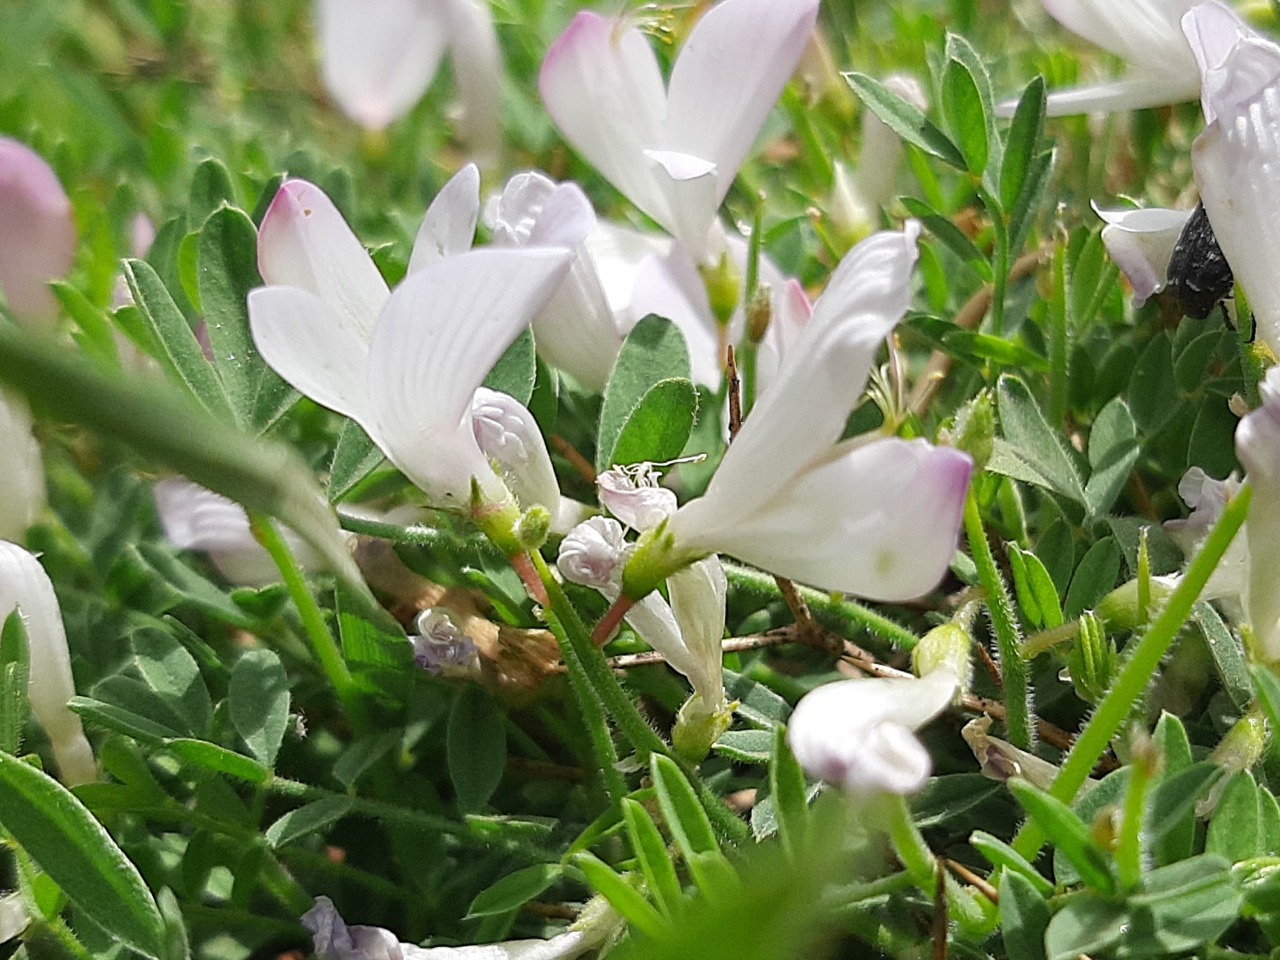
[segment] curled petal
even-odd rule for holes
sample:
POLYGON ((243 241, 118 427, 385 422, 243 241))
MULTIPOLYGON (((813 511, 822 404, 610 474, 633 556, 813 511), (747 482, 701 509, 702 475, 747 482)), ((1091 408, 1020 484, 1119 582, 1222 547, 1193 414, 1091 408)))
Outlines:
POLYGON ((529 410, 509 395, 481 387, 474 395, 472 407, 472 421, 476 440, 481 450, 493 463, 520 505, 525 508, 539 504, 549 510, 554 518, 558 512, 560 497, 559 488, 541 431, 529 410))
POLYGON ((48 285, 49 281, 64 277, 72 266, 76 245, 76 232, 72 206, 54 171, 37 153, 18 141, 0 136, 0 292, 17 318, 39 323, 51 322, 57 316, 58 304, 48 285))
POLYGON ((886 792, 906 795, 922 787, 931 769, 929 754, 914 736, 914 731, 948 707, 958 685, 954 674, 940 669, 921 678, 848 680, 822 685, 801 699, 788 722, 788 742, 800 765, 812 776, 837 785, 856 795, 886 792))
POLYGON ((258 259, 260 273, 267 284, 296 287, 313 294, 331 306, 350 333, 367 343, 371 339, 373 327, 390 293, 371 258, 331 200, 319 188, 304 180, 291 180, 282 185, 264 217, 259 234, 258 259))
POLYGON ((479 214, 480 173, 476 164, 467 164, 446 182, 429 206, 416 238, 407 271, 411 275, 433 262, 469 251, 472 246, 479 214))
POLYGON ((64 783, 72 786, 97 779, 97 767, 79 717, 66 706, 76 694, 61 611, 50 579, 36 558, 22 547, 7 541, 0 541, 0 623, 18 608, 27 632, 29 664, 29 699, 32 712, 49 738, 60 776, 64 783))
POLYGON ((319 0, 317 10, 323 75, 326 86, 343 112, 366 128, 378 131, 408 112, 424 94, 436 72, 445 49, 448 23, 442 4, 410 0, 379 0, 375 5, 359 0, 319 0))
POLYGON ((602 517, 592 517, 575 527, 561 542, 557 565, 561 573, 569 582, 600 588, 607 586, 613 581, 619 559, 625 546, 624 533, 621 525, 614 519, 602 517))
POLYGON ((1150 297, 1164 288, 1170 259, 1191 212, 1158 208, 1107 211, 1094 206, 1095 212, 1107 223, 1102 232, 1102 240, 1112 260, 1128 278, 1133 288, 1135 306, 1142 306, 1150 297))
POLYGON ((772 498, 749 512, 738 509, 733 498, 721 500, 708 495, 685 504, 671 521, 670 529, 677 543, 695 552, 724 552, 775 573, 820 587, 885 601, 902 601, 919 597, 937 585, 953 556, 972 464, 967 454, 917 441, 886 438, 859 446, 844 445, 834 448, 829 457, 804 471, 772 498))
POLYGON ((1192 69, 1189 50, 1180 32, 1180 18, 1200 0, 1136 0, 1124 3, 1114 3, 1107 0, 1043 0, 1046 11, 1066 28, 1092 43, 1133 64, 1140 64, 1171 73, 1183 68, 1192 69))

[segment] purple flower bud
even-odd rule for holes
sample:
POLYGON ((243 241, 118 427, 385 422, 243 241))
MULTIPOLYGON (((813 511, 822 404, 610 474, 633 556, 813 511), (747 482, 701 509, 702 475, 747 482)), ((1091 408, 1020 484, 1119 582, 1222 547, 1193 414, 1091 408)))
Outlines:
POLYGON ((55 173, 39 155, 23 144, 0 136, 0 291, 18 319, 35 322, 51 322, 57 315, 57 300, 47 286, 50 281, 64 277, 72 266, 76 244, 76 232, 71 204, 55 173))

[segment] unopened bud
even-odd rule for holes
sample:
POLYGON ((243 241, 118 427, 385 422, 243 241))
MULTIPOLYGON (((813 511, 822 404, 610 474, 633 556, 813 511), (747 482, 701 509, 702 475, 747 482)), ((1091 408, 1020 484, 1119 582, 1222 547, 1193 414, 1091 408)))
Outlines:
POLYGON ((763 341, 772 321, 772 303, 771 288, 766 284, 760 284, 752 294, 747 313, 746 333, 750 342, 757 344, 763 341))
POLYGON ((1102 622, 1093 613, 1085 613, 1080 616, 1077 640, 1068 658, 1068 668, 1071 681, 1080 697, 1087 702, 1096 704, 1104 697, 1117 670, 1118 658, 1114 643, 1108 639, 1102 622))
POLYGON ((672 733, 673 744, 679 754, 692 762, 699 762, 707 756, 712 746, 731 727, 733 710, 738 705, 726 703, 722 697, 718 705, 710 706, 696 692, 687 700, 678 713, 672 733))
POLYGON ((938 669, 946 669, 955 675, 958 681, 956 697, 961 697, 967 693, 972 683, 973 670, 971 654, 972 639, 967 630, 953 621, 930 630, 919 642, 912 652, 912 665, 916 674, 922 677, 938 669))
POLYGON ((527 550, 538 550, 545 542, 550 532, 552 519, 550 512, 543 506, 533 506, 524 512, 515 527, 515 536, 527 550))
POLYGON ((1159 609, 1163 601, 1172 590, 1172 585, 1164 578, 1151 578, 1149 607, 1144 618, 1138 580, 1132 580, 1114 589, 1099 602, 1092 613, 1112 632, 1131 631, 1144 625, 1153 609, 1159 609))
POLYGON ((983 391, 957 411, 951 433, 951 441, 955 447, 967 453, 974 459, 974 473, 982 472, 993 453, 996 428, 995 409, 990 391, 983 391))
POLYGON ((1223 769, 1225 775, 1224 780, 1239 772, 1251 769, 1260 761, 1267 744, 1268 731, 1266 719, 1259 710, 1253 709, 1235 722, 1211 753, 1209 759, 1223 769))
POLYGON ((742 279, 738 269, 727 254, 723 254, 715 265, 698 267, 707 290, 710 305, 713 315, 720 326, 727 326, 740 302, 742 279))

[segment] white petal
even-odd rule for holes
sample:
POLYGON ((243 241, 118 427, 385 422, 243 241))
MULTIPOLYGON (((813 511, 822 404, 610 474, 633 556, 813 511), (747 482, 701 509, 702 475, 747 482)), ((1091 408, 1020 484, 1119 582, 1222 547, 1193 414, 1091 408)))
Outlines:
MULTIPOLYGON (((1087 113, 1104 113, 1137 110, 1180 103, 1196 99, 1201 86, 1194 69, 1176 76, 1132 72, 1121 80, 1052 92, 1048 95, 1046 114, 1049 118, 1087 113)), ((1001 105, 998 113, 1003 116, 1012 116, 1016 100, 1001 105)))
POLYGON ((662 222, 678 241, 682 242, 697 263, 709 263, 714 252, 708 235, 715 220, 720 198, 718 188, 719 175, 715 164, 697 156, 678 152, 649 150, 644 152, 658 187, 667 198, 668 219, 662 222))
POLYGON ((439 261, 407 279, 392 296, 378 323, 370 353, 368 383, 375 428, 371 433, 392 460, 441 505, 464 506, 469 502, 471 478, 478 479, 487 496, 501 495, 501 486, 475 442, 469 415, 475 391, 510 344, 545 305, 568 269, 570 252, 556 249, 483 249, 439 261))
POLYGON ((584 243, 588 235, 596 228, 597 220, 593 207, 581 188, 576 183, 564 183, 558 185, 548 198, 531 232, 530 241, 532 245, 576 247, 584 243))
POLYGON ((1206 79, 1206 95, 1211 98, 1216 118, 1194 143, 1193 163, 1202 201, 1224 255, 1247 294, 1262 337, 1274 352, 1280 348, 1280 275, 1275 268, 1274 253, 1280 243, 1280 105, 1280 46, 1260 39, 1242 39, 1222 70, 1212 71, 1206 79))
POLYGON ((369 346, 332 306, 311 292, 296 287, 272 286, 255 289, 248 295, 248 307, 252 336, 261 355, 278 374, 302 393, 318 403, 354 419, 368 430, 370 423, 367 377, 369 346))
POLYGON ((538 505, 545 507, 554 517, 559 510, 560 492, 551 461, 540 428, 527 408, 508 395, 482 387, 475 392, 472 405, 473 430, 479 447, 495 466, 523 509, 538 505))
POLYGON ((33 423, 30 409, 25 398, 7 391, 0 391, 0 450, 4 451, 4 491, 0 501, 0 539, 22 541, 46 502, 45 479, 41 448, 32 431, 33 423))
POLYGON ((372 4, 362 0, 317 0, 318 30, 325 84, 343 111, 367 129, 380 130, 409 111, 422 97, 435 74, 444 51, 447 24, 439 4, 407 0, 380 0, 372 4))
POLYGON ((652 314, 664 317, 676 324, 684 335, 690 358, 692 379, 698 384, 717 388, 722 380, 723 361, 706 289, 689 255, 681 244, 674 244, 666 256, 652 256, 639 263, 633 277, 634 287, 630 300, 632 318, 631 325, 652 314))
POLYGON ((769 114, 800 61, 816 22, 818 0, 726 0, 713 6, 693 28, 675 64, 669 86, 666 149, 703 158, 719 169, 713 207, 719 206, 769 114))
MULTIPOLYGON (((1230 8, 1213 0, 1197 5, 1181 19, 1182 28, 1194 56, 1202 77, 1222 66, 1240 39, 1257 34, 1230 8)), ((1207 84, 1201 94, 1205 123, 1212 123, 1215 116, 1207 84)))
POLYGON ((1135 306, 1142 306, 1149 297, 1164 288, 1171 256, 1191 212, 1158 208, 1105 211, 1095 205, 1094 210, 1108 225, 1102 230, 1102 240, 1112 260, 1128 278, 1133 288, 1135 306))
POLYGON ((458 123, 463 136, 477 156, 487 165, 498 162, 502 147, 502 88, 503 66, 501 53, 488 0, 443 0, 442 11, 447 25, 450 55, 462 108, 458 123))
POLYGON ((473 244, 480 206, 480 173, 476 164, 467 164, 446 182, 429 206, 416 238, 406 274, 412 275, 432 262, 469 251, 473 244))
POLYGON ((931 767, 929 755, 911 733, 949 706, 958 682, 950 671, 938 670, 922 678, 848 680, 822 685, 802 698, 788 721, 788 742, 799 763, 810 775, 837 784, 856 794, 887 792, 906 794, 922 787, 931 767))
POLYGON ((22 547, 7 541, 0 541, 0 624, 18 607, 28 635, 29 677, 29 699, 32 712, 49 738, 61 779, 70 786, 96 779, 96 765, 79 718, 66 704, 76 694, 61 612, 51 581, 36 558, 22 547))
POLYGON ((1268 661, 1280 660, 1280 591, 1275 588, 1275 565, 1280 562, 1280 367, 1271 367, 1260 386, 1263 404, 1242 419, 1235 433, 1236 454, 1247 470, 1247 478, 1254 490, 1246 521, 1249 550, 1247 605, 1250 623, 1268 661))
POLYGON ((76 248, 76 232, 72 206, 54 171, 37 153, 15 140, 0 136, 0 292, 16 318, 46 325, 57 317, 58 303, 48 286, 48 281, 63 278, 71 268, 76 248))
POLYGON ((762 395, 725 455, 702 499, 733 505, 744 514, 752 514, 787 485, 795 474, 824 454, 837 441, 862 391, 880 344, 899 321, 911 301, 910 274, 916 258, 917 225, 911 222, 904 233, 880 232, 857 245, 841 262, 793 349, 789 351, 768 391, 762 395))
POLYGON ((671 607, 661 594, 655 591, 633 605, 624 616, 626 621, 676 671, 686 676, 698 670, 697 662, 685 643, 671 607))
POLYGON ((1180 19, 1198 0, 1062 0, 1043 0, 1045 9, 1060 23, 1083 38, 1133 64, 1140 64, 1172 74, 1191 65, 1190 54, 1180 30, 1180 19))
POLYGON ((677 499, 673 491, 655 485, 645 484, 637 485, 624 470, 615 468, 600 473, 597 478, 598 495, 601 505, 631 529, 642 531, 655 527, 674 514, 677 507, 677 499))
POLYGON ((968 456, 950 448, 933 447, 922 440, 906 441, 890 437, 850 448, 848 444, 835 448, 831 458, 807 470, 768 501, 748 511, 739 511, 732 499, 718 500, 708 495, 685 504, 673 518, 670 529, 679 544, 699 551, 727 553, 767 570, 826 589, 884 601, 906 601, 930 591, 944 575, 954 553, 972 464, 968 456))
POLYGON ((645 149, 662 149, 666 94, 658 62, 647 40, 639 31, 591 12, 580 12, 548 52, 540 74, 539 89, 546 108, 567 141, 638 207, 660 222, 669 222, 671 214, 642 153, 645 149))
POLYGON ((725 606, 727 590, 727 579, 719 559, 712 555, 679 571, 667 580, 671 607, 689 655, 689 668, 681 671, 691 680, 694 690, 709 707, 713 708, 724 701, 722 641, 725 629, 725 606))
POLYGON ((389 295, 387 286, 367 252, 330 199, 317 187, 303 180, 291 180, 282 185, 264 217, 258 238, 258 261, 260 273, 267 284, 297 287, 313 293, 332 307, 349 330, 367 343, 371 338, 374 324, 389 295))
POLYGON ((789 277, 778 287, 773 288, 771 320, 764 339, 760 344, 757 356, 757 390, 760 395, 770 388, 786 355, 794 349, 812 314, 812 305, 798 280, 789 277))
POLYGON ((562 541, 558 552, 557 567, 566 580, 573 583, 600 588, 608 586, 613 580, 619 559, 625 546, 624 532, 621 524, 611 518, 597 516, 590 518, 573 528, 562 541))
POLYGON ((593 261, 584 246, 576 250, 569 274, 552 299, 532 323, 538 353, 552 366, 571 375, 587 390, 598 393, 603 391, 623 341, 614 315, 608 303, 593 261))

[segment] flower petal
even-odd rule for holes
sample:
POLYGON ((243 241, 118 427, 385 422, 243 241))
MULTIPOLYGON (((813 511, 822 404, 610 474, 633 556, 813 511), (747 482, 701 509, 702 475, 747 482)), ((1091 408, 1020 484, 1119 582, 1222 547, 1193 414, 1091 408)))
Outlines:
POLYGON ((296 287, 271 286, 254 289, 247 297, 251 332, 262 358, 285 380, 312 400, 355 420, 368 430, 370 422, 367 376, 369 346, 332 306, 313 293, 296 287))
POLYGON ((478 478, 487 495, 500 495, 500 485, 475 442, 469 415, 475 391, 506 349, 550 298, 566 273, 571 255, 567 250, 540 248, 515 250, 481 249, 433 263, 408 279, 393 294, 380 318, 370 351, 368 385, 375 428, 369 432, 401 469, 438 501, 461 507, 469 501, 471 478, 478 478))
POLYGON ((336 310, 344 326, 366 343, 371 339, 374 324, 389 295, 387 286, 367 252, 330 199, 317 187, 304 180, 290 180, 281 186, 264 217, 258 238, 258 260, 260 273, 267 284, 297 287, 313 293, 336 310))
POLYGON ((658 189, 642 151, 663 148, 663 125, 666 112, 666 93, 657 59, 644 34, 592 12, 580 12, 551 48, 543 64, 539 80, 540 93, 549 114, 568 142, 639 208, 664 225, 672 216, 663 194, 658 189))
MULTIPOLYGON (((1184 34, 1191 48, 1202 77, 1222 66, 1240 39, 1257 35, 1231 8, 1214 0, 1209 0, 1198 5, 1182 17, 1181 23, 1184 34)), ((1203 112, 1206 123, 1212 123, 1216 116, 1206 84, 1201 94, 1203 112)))
POLYGON ((1191 68, 1190 55, 1180 29, 1180 18, 1200 0, 1126 0, 1122 3, 1111 0, 1042 0, 1046 11, 1066 28, 1094 44, 1133 64, 1143 65, 1171 76, 1191 68))
MULTIPOLYGON (((1199 84, 1193 71, 1173 78, 1160 74, 1150 74, 1133 71, 1122 79, 1110 82, 1051 92, 1047 99, 1046 116, 1057 117, 1089 113, 1104 113, 1136 110, 1185 102, 1196 98, 1199 92, 1199 84)), ((1003 106, 998 114, 1011 117, 1015 102, 1003 106)))
POLYGON ((1158 208, 1105 211, 1095 205, 1094 209, 1098 216, 1107 223, 1102 232, 1102 240, 1111 258, 1130 281, 1134 294, 1134 306, 1139 307, 1165 287, 1170 259, 1191 212, 1158 208))
POLYGON ((1274 253, 1280 246, 1280 167, 1276 132, 1280 125, 1280 45, 1258 38, 1242 39, 1222 69, 1211 70, 1205 79, 1205 92, 1216 118, 1194 142, 1193 163, 1202 201, 1219 244, 1237 280, 1246 290, 1261 336, 1274 352, 1280 348, 1280 276, 1275 269, 1274 253))
POLYGON ((673 663, 690 681, 694 690, 711 709, 724 702, 722 641, 725 629, 727 579, 719 559, 712 556, 686 567, 670 577, 668 583, 671 607, 688 654, 688 662, 685 668, 673 663))
POLYGON ((0 136, 0 293, 17 318, 44 324, 52 321, 58 314, 58 303, 48 286, 48 281, 62 278, 70 270, 76 250, 76 232, 71 204, 54 171, 38 154, 16 140, 0 136))
POLYGON ((473 394, 472 419, 475 438, 481 450, 495 466, 523 509, 538 505, 544 506, 554 518, 559 511, 560 491, 551 461, 540 429, 529 410, 511 396, 482 387, 473 394))
POLYGON ((701 157, 718 168, 714 208, 719 206, 769 114, 798 65, 814 28, 819 5, 817 0, 725 0, 711 8, 693 28, 672 70, 668 98, 667 132, 665 143, 649 145, 701 157))
POLYGON ((64 626, 58 601, 49 577, 37 559, 22 547, 7 541, 0 541, 0 623, 15 610, 19 609, 27 632, 29 664, 29 699, 32 712, 49 738, 61 778, 65 784, 74 785, 97 779, 96 764, 82 728, 80 718, 67 707, 67 702, 76 694, 64 626))
POLYGON ((488 0, 445 0, 441 5, 448 32, 450 56, 463 112, 457 122, 463 137, 478 157, 487 165, 498 162, 502 148, 502 92, 503 62, 488 0))
POLYGON ((33 433, 32 415, 25 397, 6 391, 0 391, 0 448, 5 454, 4 494, 0 499, 0 539, 22 541, 46 502, 45 476, 41 448, 33 433))
POLYGON ((407 270, 408 276, 416 273, 432 262, 463 253, 471 249, 479 216, 480 171, 475 164, 467 164, 445 183, 428 208, 416 238, 407 270))
POLYGON ((643 155, 649 163, 658 187, 666 197, 670 216, 663 224, 686 248, 697 263, 709 263, 715 253, 711 233, 720 199, 717 185, 719 177, 715 164, 693 155, 668 151, 647 150, 643 155))
POLYGON ((368 129, 380 130, 409 111, 424 94, 436 72, 445 48, 447 23, 439 4, 408 0, 380 0, 372 5, 362 0, 318 0, 317 25, 325 84, 344 113, 368 129))
POLYGON ((733 499, 720 500, 708 495, 685 504, 673 518, 670 529, 678 544, 698 551, 727 553, 774 573, 825 588, 883 601, 904 601, 918 597, 937 586, 954 554, 972 463, 967 455, 950 448, 934 447, 923 441, 888 438, 857 446, 846 444, 834 449, 830 458, 807 470, 768 501, 747 511, 739 508, 733 499))
POLYGON ((702 499, 732 504, 744 515, 753 514, 788 484, 794 475, 825 454, 841 435, 850 412, 861 395, 878 348, 908 307, 911 295, 910 276, 916 257, 917 224, 910 222, 904 232, 879 232, 856 246, 841 262, 796 343, 784 359, 770 388, 762 395, 724 457, 702 499))

